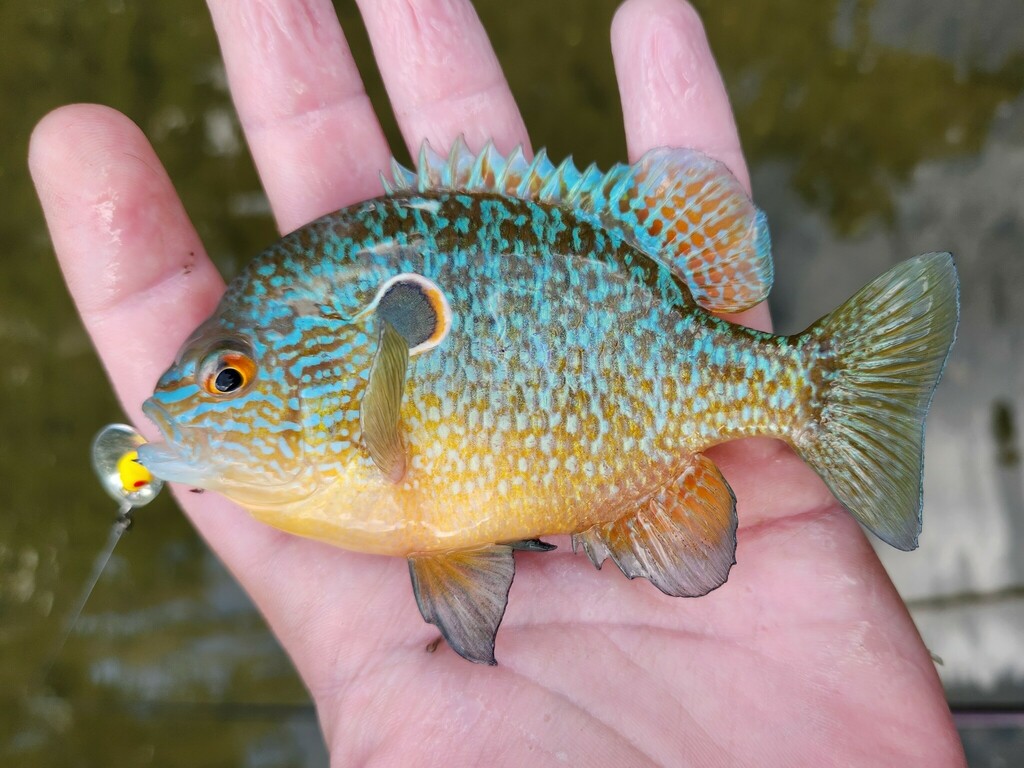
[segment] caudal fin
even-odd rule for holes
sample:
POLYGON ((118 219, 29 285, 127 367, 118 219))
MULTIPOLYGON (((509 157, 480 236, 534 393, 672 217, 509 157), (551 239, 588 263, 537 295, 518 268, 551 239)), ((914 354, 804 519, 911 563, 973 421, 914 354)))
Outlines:
POLYGON ((887 543, 901 550, 916 549, 921 528, 924 419, 956 333, 959 309, 957 273, 950 253, 930 253, 902 262, 858 292, 841 307, 818 321, 805 334, 809 352, 817 359, 823 387, 820 418, 795 441, 795 447, 830 487, 835 496, 860 522, 887 543))

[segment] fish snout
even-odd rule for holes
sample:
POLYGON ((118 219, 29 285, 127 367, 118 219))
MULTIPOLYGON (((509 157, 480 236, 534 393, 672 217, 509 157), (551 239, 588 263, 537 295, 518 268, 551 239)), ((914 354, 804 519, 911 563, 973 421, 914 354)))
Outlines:
POLYGON ((143 414, 157 426, 165 442, 156 442, 146 443, 138 448, 138 461, 155 476, 166 481, 184 483, 202 487, 208 478, 209 472, 203 469, 198 459, 198 446, 189 444, 184 438, 181 428, 177 425, 170 412, 151 397, 142 406, 143 414))

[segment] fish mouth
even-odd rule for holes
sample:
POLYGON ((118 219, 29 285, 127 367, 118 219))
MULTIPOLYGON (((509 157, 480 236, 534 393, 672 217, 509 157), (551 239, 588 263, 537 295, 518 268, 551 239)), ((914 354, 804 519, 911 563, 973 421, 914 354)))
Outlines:
POLYGON ((191 430, 177 424, 169 411, 153 397, 143 402, 142 411, 159 429, 164 442, 147 442, 138 448, 138 461, 156 477, 162 480, 217 491, 247 507, 273 508, 309 497, 319 488, 319 476, 308 465, 297 466, 289 477, 268 476, 257 471, 247 474, 245 467, 218 460, 218 449, 208 441, 202 430, 191 430))
POLYGON ((165 481, 182 483, 204 488, 211 479, 209 470, 200 468, 196 451, 185 449, 180 428, 176 425, 168 412, 151 398, 142 405, 142 412, 158 427, 166 442, 145 443, 138 448, 138 461, 155 476, 165 481))
POLYGON ((180 429, 175 425, 170 413, 153 398, 149 398, 142 404, 142 411, 145 416, 158 427, 162 437, 169 442, 180 442, 181 436, 180 429))

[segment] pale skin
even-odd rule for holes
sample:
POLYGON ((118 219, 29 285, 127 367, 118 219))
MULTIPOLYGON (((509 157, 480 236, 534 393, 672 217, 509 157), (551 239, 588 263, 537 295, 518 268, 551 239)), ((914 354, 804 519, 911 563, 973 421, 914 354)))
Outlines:
MULTIPOLYGON (((866 538, 812 471, 780 443, 759 439, 711 451, 739 498, 738 562, 724 587, 701 599, 667 598, 645 581, 627 581, 610 563, 600 572, 556 537, 557 552, 517 556, 517 574, 496 646, 498 668, 469 664, 442 644, 427 652, 439 634, 419 617, 403 559, 354 554, 275 531, 215 494, 177 494, 183 510, 253 598, 290 655, 315 701, 333 765, 550 765, 964 765, 964 758, 932 660, 866 538)), ((185 338, 212 310, 224 287, 149 144, 130 119, 103 107, 75 104, 44 117, 31 140, 30 165, 68 286, 128 414, 153 439, 138 408, 185 338)), ((282 233, 323 214, 379 193, 377 175, 390 153, 328 0, 217 0, 210 3, 238 112, 282 233)), ((461 132, 475 148, 491 137, 504 152, 529 138, 480 22, 465 0, 361 0, 360 5, 406 145, 447 146, 461 132)), ((697 148, 724 161, 745 184, 748 178, 728 101, 697 15, 678 0, 627 0, 614 19, 612 41, 631 161, 660 144, 697 148)), ((763 305, 737 318, 765 330, 771 321, 763 305)))

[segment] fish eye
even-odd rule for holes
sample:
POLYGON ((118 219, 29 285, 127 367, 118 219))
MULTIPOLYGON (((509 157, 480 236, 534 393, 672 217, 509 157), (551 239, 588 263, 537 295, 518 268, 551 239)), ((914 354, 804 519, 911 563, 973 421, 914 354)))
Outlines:
POLYGON ((238 369, 230 367, 224 367, 216 376, 214 380, 214 388, 218 391, 224 393, 232 392, 244 385, 244 376, 238 369))
POLYGON ((247 354, 232 350, 215 352, 207 356, 200 367, 199 380, 202 387, 207 393, 216 396, 221 396, 237 394, 246 389, 256 375, 256 362, 247 354))

